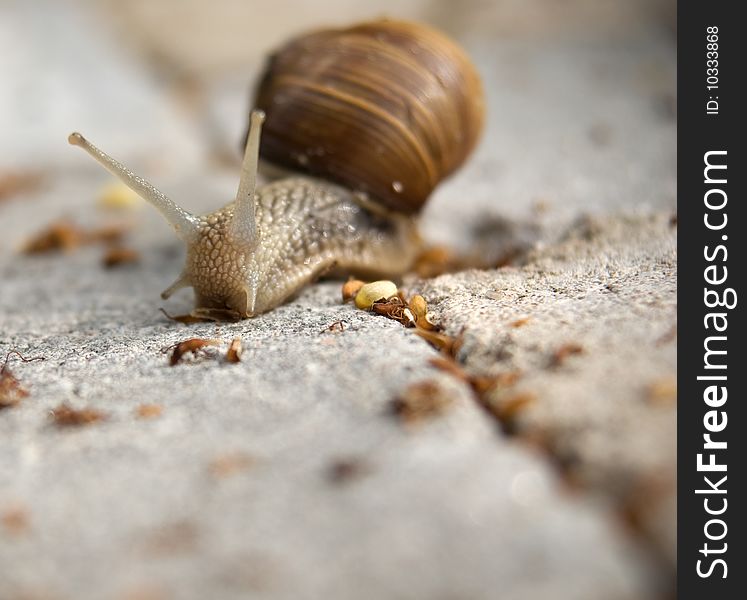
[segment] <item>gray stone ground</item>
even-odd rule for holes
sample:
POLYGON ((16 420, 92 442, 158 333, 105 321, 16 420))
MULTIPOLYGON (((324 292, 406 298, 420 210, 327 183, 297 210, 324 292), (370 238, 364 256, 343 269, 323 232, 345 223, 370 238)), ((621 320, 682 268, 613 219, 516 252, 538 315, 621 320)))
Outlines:
POLYGON ((239 324, 176 325, 157 311, 185 312, 192 302, 186 291, 164 304, 157 295, 179 272, 183 252, 169 230, 147 206, 115 217, 95 207, 107 176, 64 139, 77 128, 194 211, 214 209, 233 195, 237 168, 226 163, 241 136, 249 81, 267 50, 300 27, 373 15, 362 3, 331 2, 312 14, 289 1, 256 9, 228 0, 186 6, 160 2, 0 2, 0 172, 37 169, 45 175, 40 188, 0 201, 0 350, 45 357, 44 362, 9 362, 13 372, 31 393, 16 407, 0 409, 0 599, 404 598, 659 598, 672 589, 675 554, 676 275, 675 172, 675 52, 670 3, 596 1, 469 3, 455 16, 445 2, 390 3, 382 11, 435 22, 466 44, 484 75, 491 113, 483 143, 469 165, 437 191, 422 218, 426 239, 497 259, 519 249, 519 256, 506 268, 404 280, 406 290, 423 293, 447 332, 464 340, 457 358, 472 375, 521 374, 515 384, 485 397, 498 413, 522 397, 527 403, 505 427, 480 406, 467 384, 428 365, 438 352, 398 324, 339 304, 339 282, 320 283, 271 313, 239 324), (29 236, 61 216, 90 227, 124 219, 135 226, 128 243, 142 254, 139 265, 103 270, 100 247, 88 246, 70 254, 24 257, 17 250, 29 236), (442 415, 409 427, 388 414, 389 403, 411 383, 432 380, 452 402, 442 415), (217 338, 223 349, 237 335, 247 347, 241 364, 208 359, 170 367, 162 348, 189 337, 217 338), (49 412, 62 402, 104 411, 108 419, 80 428, 55 428, 49 412), (160 404, 160 417, 137 418, 138 405, 160 404), (241 22, 258 22, 257 36, 242 36, 241 22), (556 365, 553 356, 572 345, 579 349, 556 365), (324 330, 340 318, 350 325, 343 333, 324 330), (156 19, 176 14, 167 28, 156 19))

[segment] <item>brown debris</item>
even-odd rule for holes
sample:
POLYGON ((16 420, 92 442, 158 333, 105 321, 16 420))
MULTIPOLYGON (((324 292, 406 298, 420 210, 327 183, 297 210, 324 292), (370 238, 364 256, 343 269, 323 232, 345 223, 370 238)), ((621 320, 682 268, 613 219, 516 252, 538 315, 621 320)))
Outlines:
POLYGON ((106 415, 102 412, 93 408, 76 409, 63 402, 56 408, 52 410, 52 417, 55 425, 59 427, 74 427, 88 425, 105 419, 106 415))
POLYGON ((179 364, 183 359, 187 353, 191 353, 196 356, 203 354, 205 349, 211 346, 215 346, 218 344, 217 340, 196 338, 190 338, 164 349, 165 352, 173 348, 170 358, 169 364, 172 366, 179 364))
POLYGON ((241 355, 243 351, 241 339, 242 338, 236 337, 231 342, 227 351, 225 359, 229 363, 238 363, 241 359, 241 355))
POLYGON ((427 312, 427 303, 422 295, 416 294, 409 300, 408 305, 415 317, 418 322, 426 318, 427 312))
POLYGON ((0 202, 7 200, 17 195, 34 190, 38 188, 43 178, 39 172, 22 172, 4 172, 0 173, 0 202))
MULTIPOLYGON (((435 332, 440 328, 430 320, 430 315, 427 310, 427 303, 421 295, 415 295, 408 301, 402 291, 397 291, 395 285, 388 281, 382 281, 371 284, 364 284, 356 297, 356 306, 360 309, 369 311, 396 321, 406 327, 415 327, 426 332, 435 332), (381 297, 374 296, 366 301, 359 302, 361 295, 365 292, 368 285, 385 284, 391 287, 391 291, 397 293, 380 293, 381 297)), ((446 341, 442 339, 438 340, 437 336, 433 338, 434 344, 442 344, 446 341)), ((425 334, 426 339, 431 339, 425 334)))
POLYGON ((650 404, 658 406, 669 406, 677 404, 677 379, 673 376, 669 376, 654 381, 647 387, 646 394, 646 399, 650 404))
POLYGON ((415 327, 415 317, 411 310, 401 296, 393 296, 391 298, 374 302, 370 310, 375 313, 396 321, 406 327, 415 327))
POLYGON ((371 471, 370 466, 363 460, 356 458, 344 458, 333 461, 329 466, 327 472, 327 476, 330 482, 334 484, 344 484, 360 478, 371 471))
POLYGON ((517 371, 511 371, 492 376, 472 376, 469 381, 473 389, 478 395, 482 396, 497 390, 502 390, 514 386, 521 377, 521 373, 517 371))
POLYGON ((428 331, 440 331, 440 326, 436 324, 431 321, 431 313, 427 313, 423 318, 416 317, 416 324, 418 328, 428 331))
POLYGON ((507 372, 489 376, 470 375, 452 358, 438 357, 430 359, 429 364, 434 367, 470 385, 477 401, 508 429, 521 411, 535 399, 534 395, 529 393, 518 393, 508 397, 503 397, 498 401, 494 401, 490 396, 494 391, 504 392, 514 386, 521 377, 521 373, 517 371, 507 372))
POLYGON ((140 257, 138 252, 130 248, 116 246, 108 249, 105 253, 102 259, 102 263, 105 268, 111 268, 123 265, 139 263, 140 257))
POLYGON ((445 373, 449 374, 462 381, 468 383, 470 382, 470 377, 460 364, 459 365, 452 357, 437 357, 429 359, 428 361, 431 366, 445 373))
POLYGON ((39 232, 26 242, 22 248, 22 252, 29 255, 56 252, 70 252, 81 246, 99 243, 108 244, 120 243, 130 228, 123 225, 113 225, 87 230, 67 220, 62 219, 52 223, 45 229, 39 232))
POLYGON ((422 381, 409 386, 396 398, 391 403, 391 412, 406 424, 413 424, 432 417, 442 414, 452 401, 451 396, 446 393, 438 383, 431 381, 422 381))
POLYGON ((150 534, 146 539, 146 550, 148 554, 160 556, 178 554, 190 551, 195 548, 199 537, 199 533, 195 524, 189 521, 182 520, 176 522, 165 524, 161 526, 150 534))
POLYGON ((79 227, 65 220, 61 220, 53 223, 27 241, 21 251, 26 254, 37 254, 60 251, 69 252, 77 248, 84 242, 85 234, 79 227))
POLYGON ((45 357, 38 357, 26 358, 21 353, 16 350, 12 350, 7 353, 3 364, 0 368, 0 409, 17 405, 21 400, 29 395, 29 392, 23 387, 18 379, 13 374, 7 366, 11 356, 16 355, 23 363, 45 360, 45 357))
POLYGON ((2 370, 0 370, 0 409, 11 407, 17 405, 21 400, 30 394, 21 384, 19 380, 15 377, 7 366, 3 366, 2 370))
POLYGON ((557 367, 565 363, 568 357, 581 354, 585 351, 580 344, 574 343, 566 343, 559 347, 553 354, 550 360, 550 366, 557 367))
POLYGON ((135 410, 136 416, 141 419, 152 419, 161 416, 163 409, 161 405, 155 404, 140 404, 135 410))
POLYGON ((528 317, 524 317, 524 318, 517 319, 510 323, 511 328, 519 328, 524 326, 530 322, 532 318, 528 317))
POLYGON ((343 303, 351 302, 356 296, 365 282, 358 280, 352 278, 343 284, 342 289, 342 299, 343 303))
POLYGON ((455 338, 446 334, 436 331, 430 331, 417 326, 415 333, 427 341, 438 350, 444 354, 450 356, 456 356, 456 355, 461 347, 462 341, 461 337, 455 338))
POLYGON ((658 540, 652 529, 652 523, 660 518, 663 511, 670 510, 676 506, 677 488, 675 473, 645 472, 640 474, 630 483, 628 488, 619 502, 618 507, 623 523, 635 534, 640 535, 659 550, 664 552, 664 556, 668 556, 671 549, 662 547, 662 540, 658 540))
POLYGON ((84 236, 85 243, 89 244, 100 243, 108 245, 121 243, 130 229, 128 225, 121 224, 103 226, 84 232, 84 236))
POLYGON ((427 304, 424 298, 420 295, 416 295, 408 302, 404 295, 400 290, 397 295, 389 298, 376 301, 371 307, 371 311, 396 321, 406 327, 417 327, 425 331, 435 331, 439 328, 428 320, 427 304))
POLYGON ((346 320, 337 320, 321 331, 320 333, 329 333, 327 332, 339 333, 344 331, 348 328, 349 324, 346 320))
MULTIPOLYGON (((192 338, 176 343, 161 349, 162 354, 171 351, 169 362, 170 366, 175 366, 184 360, 187 354, 191 354, 195 357, 203 358, 208 357, 217 359, 219 356, 217 352, 208 354, 207 350, 211 347, 219 346, 222 341, 215 339, 192 338)), ((241 338, 235 337, 230 343, 225 355, 225 361, 229 363, 236 363, 240 362, 243 350, 242 345, 241 338)))
POLYGON ((15 505, 4 509, 0 514, 0 521, 6 533, 13 536, 19 536, 27 533, 30 528, 30 522, 27 510, 23 506, 15 505))
POLYGON ((204 318, 195 316, 190 314, 178 315, 171 315, 165 311, 162 307, 158 309, 169 319, 173 321, 185 324, 193 324, 198 323, 209 322, 213 319, 204 318))
POLYGON ((468 383, 474 392, 481 398, 486 394, 498 389, 505 389, 513 387, 522 375, 517 371, 507 372, 491 376, 470 375, 452 358, 448 358, 436 357, 429 360, 429 364, 443 372, 447 373, 466 383, 468 383))
POLYGON ((256 461, 252 456, 243 452, 234 452, 221 455, 213 459, 208 466, 208 471, 211 476, 221 479, 229 477, 246 470, 253 466, 256 461))
POLYGON ((428 311, 427 301, 420 295, 415 294, 408 303, 408 306, 412 312, 415 318, 416 326, 427 331, 436 331, 440 328, 430 320, 431 315, 428 311))
POLYGON ((486 405, 489 410, 505 425, 513 423, 518 415, 526 409, 529 405, 533 404, 536 400, 535 394, 528 392, 519 392, 501 399, 500 402, 491 402, 486 405))
POLYGON ((666 333, 656 340, 655 345, 657 346, 661 346, 676 340, 677 336, 677 326, 673 325, 666 333))

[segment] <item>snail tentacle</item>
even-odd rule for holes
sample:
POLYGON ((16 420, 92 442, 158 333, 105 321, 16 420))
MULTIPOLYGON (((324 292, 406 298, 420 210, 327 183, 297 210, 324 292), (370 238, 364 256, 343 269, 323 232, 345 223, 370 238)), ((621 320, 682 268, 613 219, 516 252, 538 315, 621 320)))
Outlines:
POLYGON ((177 279, 166 289, 161 293, 161 298, 165 300, 172 296, 175 292, 183 288, 192 286, 191 280, 188 274, 183 271, 177 279))
POLYGON ((192 239, 197 235, 199 228, 198 218, 182 208, 146 180, 132 172, 122 164, 95 146, 79 133, 75 132, 69 135, 68 142, 72 145, 81 147, 93 158, 102 165, 131 189, 157 209, 175 230, 178 237, 186 241, 192 239))
POLYGON ((228 231, 234 242, 249 249, 257 244, 257 234, 255 210, 256 199, 255 194, 259 154, 259 146, 262 124, 265 118, 264 112, 260 110, 253 110, 250 119, 250 125, 236 198, 233 215, 228 231))

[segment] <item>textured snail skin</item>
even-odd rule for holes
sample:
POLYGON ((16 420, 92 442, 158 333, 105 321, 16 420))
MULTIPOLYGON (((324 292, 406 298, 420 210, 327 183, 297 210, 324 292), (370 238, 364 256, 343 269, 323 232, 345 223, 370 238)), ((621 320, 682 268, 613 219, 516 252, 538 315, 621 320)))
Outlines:
POLYGON ((417 237, 414 220, 403 215, 380 215, 367 209, 347 190, 312 178, 304 177, 285 179, 265 186, 256 192, 256 219, 258 235, 256 245, 249 249, 233 243, 227 229, 233 215, 233 202, 218 211, 199 218, 199 231, 195 241, 188 243, 183 285, 191 285, 195 289, 197 307, 205 309, 227 309, 241 317, 251 317, 276 307, 319 276, 335 268, 345 271, 395 274, 404 272, 412 263, 417 247, 417 237))

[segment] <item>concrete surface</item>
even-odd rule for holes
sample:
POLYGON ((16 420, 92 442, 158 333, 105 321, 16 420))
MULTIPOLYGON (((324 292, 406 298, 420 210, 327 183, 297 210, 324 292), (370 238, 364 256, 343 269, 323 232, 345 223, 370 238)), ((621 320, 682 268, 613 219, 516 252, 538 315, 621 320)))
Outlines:
POLYGON ((157 295, 180 271, 183 249, 148 206, 114 215, 95 207, 108 176, 64 140, 76 128, 193 211, 211 211, 234 195, 237 169, 231 164, 242 131, 249 83, 265 52, 299 27, 371 15, 363 3, 333 3, 285 20, 277 14, 286 4, 255 9, 268 25, 244 47, 232 22, 249 17, 247 3, 219 0, 203 18, 197 3, 166 27, 153 16, 173 9, 173 3, 9 2, 0 4, 0 69, 6 83, 0 92, 0 172, 39 172, 41 187, 0 200, 0 355, 12 349, 44 361, 8 364, 30 395, 0 414, 0 599, 383 598, 660 598, 672 589, 675 552, 675 333, 676 315, 674 47, 669 3, 569 2, 561 12, 550 2, 467 3, 453 18, 442 2, 417 2, 385 11, 438 23, 468 47, 485 78, 490 116, 483 143, 469 164, 435 193, 421 220, 427 240, 495 259, 515 254, 509 267, 404 281, 406 290, 422 292, 448 333, 463 338, 458 360, 471 375, 521 374, 514 386, 492 390, 481 399, 497 414, 522 397, 527 405, 502 424, 484 409, 465 383, 428 365, 437 351, 396 323, 339 304, 339 282, 322 282, 266 316, 236 324, 181 325, 167 320, 157 308, 179 314, 192 306, 186 291, 164 304, 157 295), (102 247, 92 244, 67 254, 24 256, 17 251, 30 236, 61 216, 87 227, 125 221, 133 227, 126 244, 140 252, 140 263, 108 270, 101 267, 102 247), (411 384, 430 380, 451 401, 443 413, 411 427, 392 416, 389 404, 411 384), (172 367, 162 349, 192 336, 219 339, 218 355, 238 336, 247 348, 239 365, 208 357, 172 367), (100 410, 107 418, 82 427, 58 428, 49 413, 61 403, 100 410), (145 419, 137 409, 155 403, 162 412, 145 419), (341 318, 349 327, 341 333, 326 329, 341 318))

